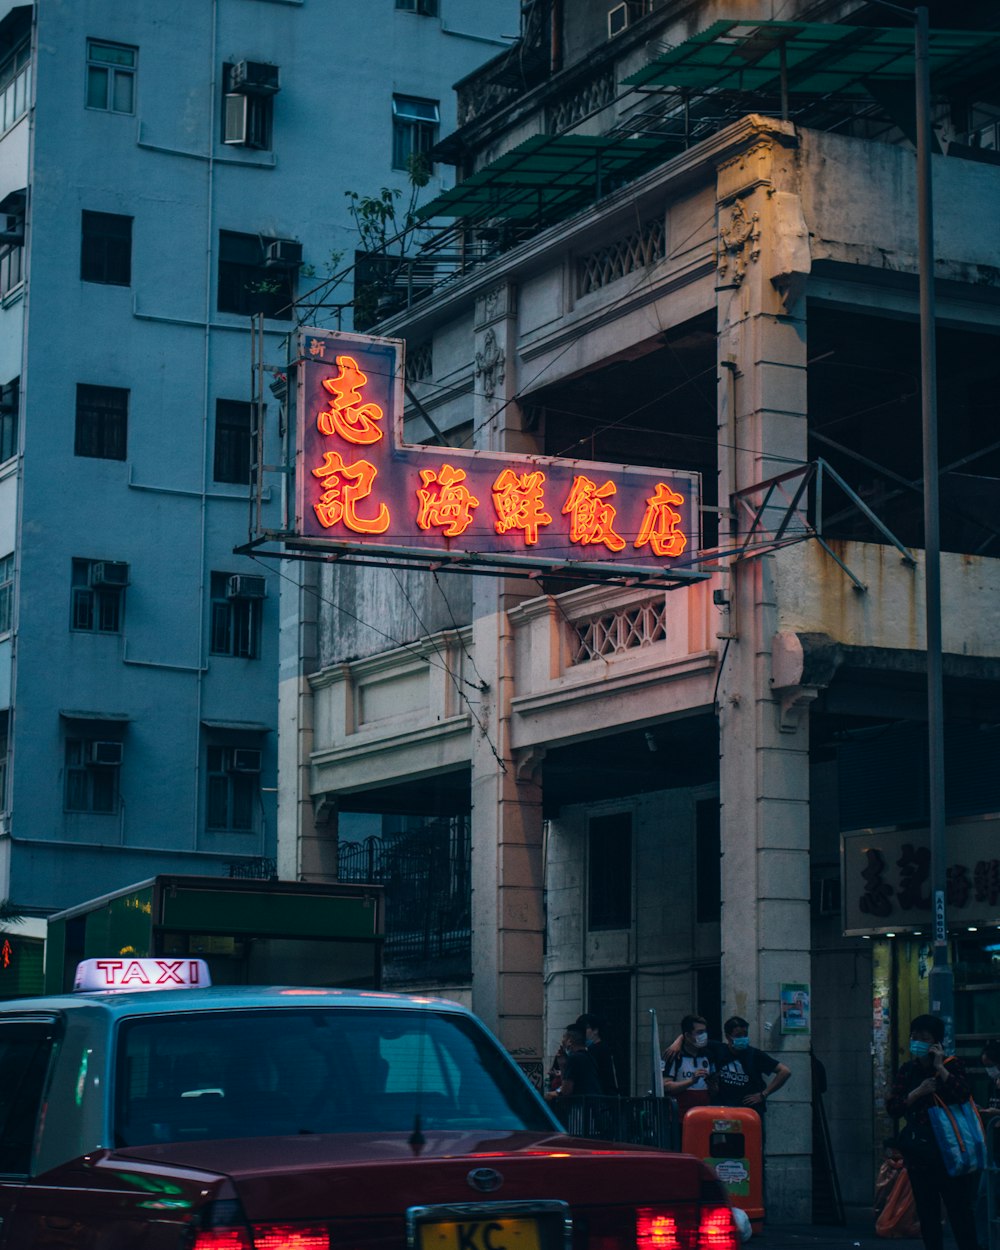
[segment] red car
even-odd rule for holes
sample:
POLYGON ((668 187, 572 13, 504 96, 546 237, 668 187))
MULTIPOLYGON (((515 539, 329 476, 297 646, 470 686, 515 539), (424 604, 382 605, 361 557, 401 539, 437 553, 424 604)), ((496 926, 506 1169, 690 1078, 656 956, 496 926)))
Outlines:
POLYGON ((565 1136, 549 1110, 489 1032, 464 1008, 443 1000, 370 992, 293 988, 210 988, 200 960, 125 959, 82 965, 74 995, 12 1002, 0 1011, 0 1250, 444 1250, 736 1250, 731 1214, 716 1178, 695 1158, 629 1146, 609 1146, 565 1136))

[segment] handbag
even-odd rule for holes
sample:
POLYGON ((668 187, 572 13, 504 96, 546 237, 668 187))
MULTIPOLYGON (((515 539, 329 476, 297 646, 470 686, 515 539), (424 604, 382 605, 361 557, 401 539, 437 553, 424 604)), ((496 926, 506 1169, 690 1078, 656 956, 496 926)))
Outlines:
POLYGON ((945 1168, 949 1176, 959 1176, 982 1170, 986 1163, 986 1150, 985 1137, 977 1108, 971 1099, 959 1104, 947 1104, 935 1094, 935 1105, 928 1109, 928 1117, 945 1168))

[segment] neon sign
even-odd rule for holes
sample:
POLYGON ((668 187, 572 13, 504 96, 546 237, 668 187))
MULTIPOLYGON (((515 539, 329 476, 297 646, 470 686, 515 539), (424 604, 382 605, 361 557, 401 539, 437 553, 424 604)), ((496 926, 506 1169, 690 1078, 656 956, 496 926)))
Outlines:
POLYGON ((685 552, 692 556, 698 547, 699 478, 696 473, 519 454, 404 444, 402 344, 396 341, 322 330, 302 330, 299 342, 297 408, 297 498, 295 535, 325 547, 402 553, 430 561, 436 554, 539 559, 539 567, 574 563, 630 566, 666 572, 685 552))

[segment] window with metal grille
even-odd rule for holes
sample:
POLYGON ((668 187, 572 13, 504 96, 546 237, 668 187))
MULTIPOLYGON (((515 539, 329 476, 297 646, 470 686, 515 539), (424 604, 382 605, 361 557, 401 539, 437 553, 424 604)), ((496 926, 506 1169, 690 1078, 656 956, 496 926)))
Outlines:
POLYGON ((132 227, 133 217, 124 215, 83 210, 81 236, 81 279, 88 282, 128 286, 131 280, 132 227))
POLYGON ((206 828, 216 830, 250 831, 254 828, 260 779, 259 773, 239 771, 235 766, 237 748, 231 745, 208 745, 207 750, 207 789, 206 828))
POLYGON ((0 635, 9 634, 12 628, 13 614, 14 567, 14 557, 12 553, 0 558, 0 635))
POLYGON ((113 585, 94 585, 94 567, 104 562, 76 558, 72 560, 71 591, 71 630, 98 633, 121 633, 124 605, 124 587, 113 585))
POLYGON ((230 597, 229 592, 231 574, 212 571, 210 580, 211 594, 211 625, 210 654, 249 659, 259 659, 262 600, 253 598, 230 597))
POLYGON ((294 271, 290 269, 267 267, 265 261, 268 244, 279 241, 265 236, 220 230, 218 286, 217 306, 219 311, 247 315, 259 313, 276 320, 291 320, 292 312, 294 271))
POLYGON ((122 388, 77 384, 74 455, 85 457, 121 460, 126 459, 129 391, 122 388))
POLYGON ((247 485, 251 484, 253 416, 253 407, 249 402, 220 399, 216 403, 216 413, 213 478, 215 482, 247 485))
POLYGON ((0 389, 0 463, 5 462, 18 454, 19 397, 19 378, 15 378, 0 389))
POLYGON ((440 119, 439 103, 433 100, 394 95, 392 99, 393 138, 392 163, 393 169, 406 170, 410 168, 412 158, 426 156, 437 141, 440 119))
POLYGON ((627 812, 591 818, 588 823, 587 856, 588 909, 587 914, 588 930, 628 928, 631 924, 632 878, 632 816, 627 812))
POLYGON ((87 46, 87 71, 86 106, 93 109, 128 114, 135 113, 135 80, 138 48, 88 39, 87 46))
MULTIPOLYGON (((66 811, 80 812, 109 813, 116 812, 118 803, 120 766, 94 763, 93 745, 98 739, 91 737, 67 737, 65 744, 65 774, 64 807, 66 811)), ((106 735, 106 730, 97 731, 106 735)))

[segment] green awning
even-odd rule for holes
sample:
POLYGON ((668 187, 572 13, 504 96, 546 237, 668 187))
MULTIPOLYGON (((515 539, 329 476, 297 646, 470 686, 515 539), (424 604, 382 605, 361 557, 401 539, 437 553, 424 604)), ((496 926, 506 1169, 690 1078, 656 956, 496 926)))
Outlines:
POLYGON ((628 137, 613 134, 600 136, 533 136, 416 211, 418 220, 442 217, 544 222, 555 220, 591 203, 677 153, 679 145, 667 139, 650 137, 628 137))
MULTIPOLYGON (((686 88, 703 92, 712 89, 767 93, 780 91, 783 57, 789 92, 827 96, 860 97, 896 84, 912 88, 915 72, 913 27, 887 28, 789 22, 721 20, 674 48, 655 57, 648 65, 624 81, 625 86, 652 88, 686 88)), ((933 86, 945 90, 951 78, 967 80, 1000 65, 1000 32, 933 30, 929 31, 929 60, 933 86)))

